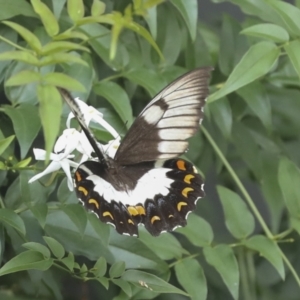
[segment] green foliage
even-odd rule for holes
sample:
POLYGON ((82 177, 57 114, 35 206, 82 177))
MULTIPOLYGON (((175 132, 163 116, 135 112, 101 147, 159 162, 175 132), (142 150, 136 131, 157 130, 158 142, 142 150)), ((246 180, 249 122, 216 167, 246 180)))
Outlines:
MULTIPOLYGON (((81 0, 53 1, 31 0, 0 0, 0 78, 2 93, 0 112, 0 299, 81 299, 79 295, 62 288, 62 283, 74 278, 82 290, 90 289, 92 300, 100 295, 104 299, 192 299, 299 300, 300 270, 298 260, 300 225, 300 172, 299 168, 300 126, 299 120, 300 104, 300 0, 294 5, 278 0, 227 0, 242 10, 246 17, 242 23, 226 15, 212 25, 197 22, 197 0, 130 0, 119 1, 81 0), (141 227, 139 238, 118 235, 109 225, 101 223, 95 215, 87 212, 79 205, 74 193, 68 190, 67 179, 58 171, 28 185, 29 178, 46 169, 43 163, 34 161, 33 148, 46 148, 48 159, 58 136, 62 133, 68 112, 61 100, 56 87, 65 88, 101 111, 107 121, 123 135, 150 98, 168 83, 188 70, 205 65, 214 66, 210 95, 205 108, 205 118, 199 134, 192 138, 187 156, 206 177, 206 197, 198 202, 196 211, 189 216, 187 226, 154 238, 141 227)), ((111 138, 102 128, 94 127, 93 131, 99 140, 107 141, 111 138)), ((213 0, 218 4, 226 0, 213 0)))

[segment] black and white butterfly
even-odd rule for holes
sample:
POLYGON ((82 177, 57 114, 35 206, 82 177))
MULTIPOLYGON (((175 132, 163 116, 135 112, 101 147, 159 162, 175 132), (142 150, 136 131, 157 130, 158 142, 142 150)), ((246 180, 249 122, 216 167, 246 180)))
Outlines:
POLYGON ((186 151, 188 146, 187 139, 195 134, 203 117, 203 109, 208 93, 208 83, 212 68, 208 67, 194 70, 182 76, 170 84, 155 96, 153 100, 146 106, 136 119, 122 141, 113 159, 109 157, 98 147, 97 143, 85 122, 79 107, 67 90, 59 88, 61 94, 77 119, 98 157, 98 161, 86 161, 79 166, 75 173, 75 186, 77 195, 86 208, 94 212, 102 222, 112 224, 119 234, 138 236, 138 224, 144 224, 146 229, 154 236, 158 236, 161 232, 174 230, 177 226, 185 226, 188 213, 194 210, 196 201, 204 195, 202 178, 192 164, 178 157, 186 151))

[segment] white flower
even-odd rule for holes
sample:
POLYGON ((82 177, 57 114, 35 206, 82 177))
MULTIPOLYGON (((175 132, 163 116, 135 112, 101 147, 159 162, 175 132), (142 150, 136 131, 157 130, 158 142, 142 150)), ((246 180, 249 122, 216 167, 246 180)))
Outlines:
MULTIPOLYGON (((70 170, 70 167, 78 168, 78 164, 74 162, 69 159, 74 157, 74 155, 67 155, 63 153, 58 154, 50 153, 50 160, 53 160, 52 161, 44 171, 32 177, 29 181, 29 183, 31 183, 50 173, 54 172, 62 168, 64 172, 65 172, 67 177, 68 187, 72 192, 73 188, 73 182, 70 170)), ((35 159, 38 160, 45 160, 46 158, 46 151, 42 149, 33 148, 33 152, 34 150, 35 159)))
POLYGON ((115 155, 118 148, 120 144, 120 138, 118 138, 113 140, 112 140, 107 143, 107 144, 102 146, 102 148, 105 154, 106 153, 109 157, 114 158, 115 155))
MULTIPOLYGON (((99 124, 104 128, 115 138, 119 138, 119 135, 114 128, 103 119, 103 114, 91 106, 89 106, 84 102, 78 98, 75 98, 75 100, 83 114, 86 125, 89 126, 90 121, 93 121, 99 124)), ((71 112, 68 117, 66 122, 67 128, 70 128, 70 122, 73 117, 74 119, 74 114, 71 112)))
MULTIPOLYGON (((31 183, 48 174, 56 171, 62 168, 67 177, 68 188, 72 191, 73 189, 73 183, 70 168, 77 168, 79 164, 71 160, 75 156, 71 153, 76 150, 82 154, 80 164, 89 159, 93 159, 91 155, 94 150, 84 132, 80 132, 73 128, 70 128, 70 121, 74 117, 73 113, 70 113, 66 122, 67 128, 57 140, 54 147, 54 153, 50 153, 50 158, 51 162, 44 171, 32 177, 28 182, 31 183)), ((102 114, 92 106, 89 106, 78 98, 75 99, 75 100, 83 114, 87 127, 91 121, 93 121, 99 124, 112 134, 111 135, 115 138, 105 145, 97 142, 97 145, 103 154, 104 153, 113 159, 120 144, 120 137, 114 128, 105 121, 102 114)), ((36 160, 46 160, 46 151, 41 149, 33 149, 36 160)))
POLYGON ((75 149, 81 153, 88 158, 94 150, 93 149, 85 135, 84 132, 80 132, 73 128, 69 128, 69 129, 64 130, 62 135, 58 138, 54 147, 54 151, 55 153, 59 153, 64 152, 66 156, 67 155, 68 155, 74 151, 75 149))

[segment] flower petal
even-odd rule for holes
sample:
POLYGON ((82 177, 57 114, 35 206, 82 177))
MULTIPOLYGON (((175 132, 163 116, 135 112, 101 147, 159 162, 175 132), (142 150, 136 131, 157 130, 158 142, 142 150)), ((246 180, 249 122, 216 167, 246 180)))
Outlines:
POLYGON ((61 164, 58 162, 54 161, 53 160, 43 172, 37 174, 31 178, 28 182, 31 183, 50 173, 54 172, 60 169, 61 168, 61 164))

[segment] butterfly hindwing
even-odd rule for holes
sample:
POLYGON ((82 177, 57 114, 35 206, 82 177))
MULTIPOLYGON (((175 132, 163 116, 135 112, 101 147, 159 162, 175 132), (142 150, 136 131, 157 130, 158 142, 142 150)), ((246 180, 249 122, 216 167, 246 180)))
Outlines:
POLYGON ((120 234, 138 235, 137 225, 142 223, 151 234, 156 236, 165 231, 170 231, 179 226, 185 226, 188 213, 195 209, 196 200, 204 196, 202 179, 193 165, 182 159, 172 159, 164 162, 162 166, 154 168, 157 171, 152 179, 146 173, 144 164, 139 165, 141 170, 134 169, 140 174, 144 171, 144 175, 136 183, 129 194, 125 191, 117 190, 115 186, 103 178, 103 167, 100 163, 90 162, 83 163, 77 170, 75 174, 75 181, 77 195, 86 208, 94 212, 102 222, 108 223, 113 225, 120 234), (148 183, 153 191, 153 196, 149 197, 144 185, 148 183), (167 188, 161 188, 163 180, 167 188), (141 202, 134 200, 139 198, 141 202), (162 174, 160 178, 156 176, 162 174))

